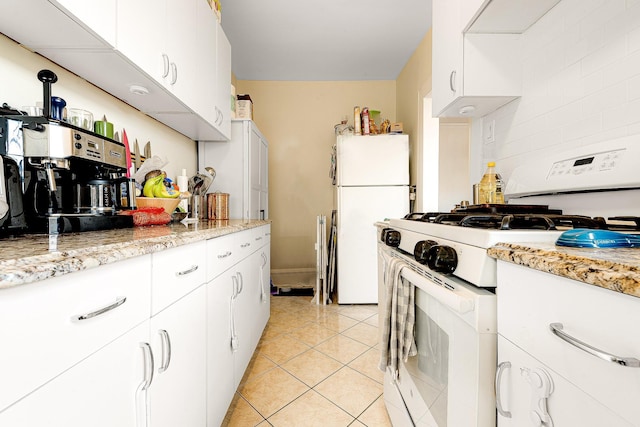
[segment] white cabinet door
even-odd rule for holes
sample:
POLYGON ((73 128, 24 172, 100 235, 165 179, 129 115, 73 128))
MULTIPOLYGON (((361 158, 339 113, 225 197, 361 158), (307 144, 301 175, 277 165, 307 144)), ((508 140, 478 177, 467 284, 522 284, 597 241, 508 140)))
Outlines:
POLYGON ((37 388, 146 320, 149 316, 151 256, 147 255, 26 285, 2 290, 0 300, 0 326, 0 342, 3 348, 14 350, 0 352, 0 382, 5 385, 0 387, 0 410, 37 388))
POLYGON ((460 0, 433 0, 433 7, 432 54, 433 58, 432 69, 432 108, 435 115, 444 110, 456 97, 461 92, 462 72, 463 36, 460 26, 460 0))
POLYGON ((216 35, 216 52, 215 89, 215 105, 218 118, 215 123, 222 135, 229 139, 231 138, 231 45, 220 24, 215 20, 216 35))
POLYGON ((197 105, 200 85, 205 83, 198 80, 197 70, 199 65, 198 60, 196 22, 196 2, 201 0, 167 0, 167 18, 163 29, 167 34, 166 38, 165 53, 169 58, 169 75, 162 78, 166 86, 181 100, 188 106, 197 105))
POLYGON ((82 427, 90 425, 96 427, 133 426, 144 426, 145 402, 143 387, 145 380, 144 350, 140 346, 147 341, 149 324, 145 322, 38 389, 0 414, 0 426, 21 427, 45 426, 50 427, 82 427))
POLYGON ((85 26, 91 31, 95 33, 99 36, 109 45, 113 47, 116 45, 116 4, 117 0, 96 0, 89 2, 85 0, 50 0, 73 15, 85 26))
POLYGON ((268 218, 268 142, 260 132, 254 122, 247 120, 233 120, 231 124, 231 141, 227 143, 211 142, 199 142, 199 167, 212 166, 218 173, 209 193, 218 191, 230 194, 229 203, 229 209, 230 219, 253 219, 268 218), (260 213, 265 210, 264 216, 260 213))
POLYGON ((206 330, 206 286, 201 286, 153 317, 150 322, 150 336, 149 341, 152 345, 155 362, 154 380, 149 389, 150 423, 153 427, 174 427, 180 425, 198 427, 206 427, 206 330))
POLYGON ((255 349, 255 338, 254 334, 255 324, 257 322, 256 309, 259 303, 258 270, 251 265, 256 259, 251 256, 239 263, 226 273, 232 275, 231 279, 234 283, 235 295, 233 299, 233 323, 235 335, 234 358, 234 387, 238 387, 255 349))
POLYGON ((441 117, 454 117, 458 116, 481 117, 521 95, 521 81, 520 34, 464 34, 461 19, 466 19, 469 14, 466 3, 456 0, 433 0, 433 36, 432 91, 433 115, 441 117))
POLYGON ((568 381, 499 334, 498 339, 498 365, 496 394, 498 405, 498 427, 519 427, 533 425, 540 425, 560 427, 600 427, 604 426, 631 427, 632 425, 568 381), (536 424, 531 420, 540 420, 545 424, 536 424))
POLYGON ((165 51, 167 31, 163 23, 167 22, 167 11, 166 0, 140 0, 134 1, 118 0, 117 8, 117 50, 119 51, 139 68, 160 83, 163 75, 169 75, 169 59, 165 51))
POLYGON ((233 364, 234 354, 232 347, 232 320, 231 316, 234 287, 232 280, 232 275, 225 272, 217 277, 206 285, 207 295, 207 375, 207 426, 220 426, 235 392, 233 364))

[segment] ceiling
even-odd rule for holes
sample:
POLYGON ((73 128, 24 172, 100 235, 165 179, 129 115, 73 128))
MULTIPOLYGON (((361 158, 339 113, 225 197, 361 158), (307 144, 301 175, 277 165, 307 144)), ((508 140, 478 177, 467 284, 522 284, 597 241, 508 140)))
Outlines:
POLYGON ((232 71, 239 80, 314 81, 385 80, 395 80, 431 26, 431 0, 327 0, 314 2, 302 0, 221 0, 222 12, 222 26, 232 46, 232 71))

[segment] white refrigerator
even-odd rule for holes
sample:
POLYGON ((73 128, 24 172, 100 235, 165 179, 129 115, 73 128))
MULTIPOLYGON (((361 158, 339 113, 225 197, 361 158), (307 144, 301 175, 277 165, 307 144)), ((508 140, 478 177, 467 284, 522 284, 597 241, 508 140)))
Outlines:
POLYGON ((335 188, 337 251, 337 298, 339 304, 378 304, 377 253, 377 233, 373 223, 390 218, 399 218, 409 213, 409 148, 408 135, 394 135, 386 134, 371 136, 338 136, 335 155, 335 188))

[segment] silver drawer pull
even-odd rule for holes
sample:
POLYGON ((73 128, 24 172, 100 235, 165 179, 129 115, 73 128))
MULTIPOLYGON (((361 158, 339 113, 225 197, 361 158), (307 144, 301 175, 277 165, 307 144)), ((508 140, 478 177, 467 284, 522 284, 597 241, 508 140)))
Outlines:
POLYGON ((262 236, 258 236, 260 237, 256 237, 255 240, 257 241, 262 240, 262 236))
POLYGON ((228 257, 232 254, 230 251, 227 251, 226 253, 219 255, 218 256, 219 259, 222 259, 228 257))
POLYGON ((511 368, 511 364, 508 360, 500 363, 497 370, 495 383, 496 405, 497 410, 500 415, 506 418, 511 418, 512 416, 511 412, 506 410, 502 407, 501 396, 501 390, 502 376, 505 370, 511 368))
POLYGON ((568 343, 592 355, 600 358, 604 360, 624 366, 633 367, 640 367, 640 360, 632 357, 619 357, 596 348, 567 334, 563 330, 563 323, 551 323, 549 326, 551 331, 557 336, 568 343))
POLYGON ((242 247, 240 248, 245 248, 250 246, 250 243, 248 242, 240 245, 242 247))
POLYGON ((189 274, 195 272, 200 267, 197 265, 193 265, 192 267, 186 270, 182 271, 176 272, 176 276, 181 276, 189 274))
POLYGON ((71 319, 74 322, 85 320, 101 315, 116 308, 125 303, 127 297, 117 297, 116 302, 107 306, 86 314, 72 316, 71 319))
POLYGON ((158 332, 161 338, 162 350, 162 358, 161 365, 158 370, 159 374, 165 372, 168 368, 170 364, 171 360, 171 343, 169 333, 165 330, 159 330, 158 332))

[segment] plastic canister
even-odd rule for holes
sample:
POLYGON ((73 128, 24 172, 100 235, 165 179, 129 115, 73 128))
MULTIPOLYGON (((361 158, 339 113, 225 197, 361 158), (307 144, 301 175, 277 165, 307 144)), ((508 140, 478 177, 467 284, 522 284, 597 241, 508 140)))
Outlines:
POLYGON ((478 202, 481 204, 499 204, 504 203, 504 198, 502 192, 502 183, 500 183, 500 190, 498 193, 498 188, 497 175, 495 169, 495 162, 487 162, 487 169, 482 178, 479 184, 479 198, 478 202))

